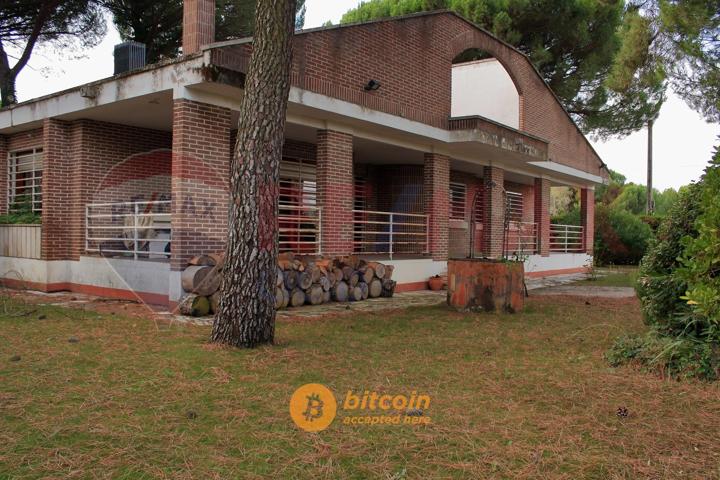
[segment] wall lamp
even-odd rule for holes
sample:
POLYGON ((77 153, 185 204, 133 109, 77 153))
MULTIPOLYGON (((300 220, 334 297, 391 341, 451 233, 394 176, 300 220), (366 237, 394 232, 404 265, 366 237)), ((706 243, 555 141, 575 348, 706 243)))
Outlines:
POLYGON ((381 87, 381 83, 377 80, 371 79, 363 88, 367 91, 376 91, 381 87))

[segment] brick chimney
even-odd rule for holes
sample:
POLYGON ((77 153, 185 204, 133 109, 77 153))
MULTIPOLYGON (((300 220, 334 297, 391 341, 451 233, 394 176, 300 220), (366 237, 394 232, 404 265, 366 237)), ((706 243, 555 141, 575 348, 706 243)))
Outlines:
POLYGON ((183 54, 187 55, 199 52, 202 46, 215 42, 215 0, 184 0, 183 9, 183 54))

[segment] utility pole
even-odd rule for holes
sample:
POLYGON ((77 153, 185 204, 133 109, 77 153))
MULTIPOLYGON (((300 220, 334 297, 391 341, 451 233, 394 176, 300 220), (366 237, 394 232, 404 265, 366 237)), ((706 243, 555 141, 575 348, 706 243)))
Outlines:
POLYGON ((652 215, 654 211, 653 186, 653 125, 654 121, 650 120, 648 123, 648 142, 647 165, 647 197, 646 212, 648 215, 652 215))

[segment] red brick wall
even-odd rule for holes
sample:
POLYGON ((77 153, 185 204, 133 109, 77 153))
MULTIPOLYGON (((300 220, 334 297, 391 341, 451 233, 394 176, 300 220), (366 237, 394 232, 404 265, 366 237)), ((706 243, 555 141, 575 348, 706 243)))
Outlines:
POLYGON ((348 134, 330 130, 317 130, 317 181, 318 201, 322 208, 322 253, 329 256, 350 254, 353 250, 353 216, 352 212, 354 196, 353 161, 353 136, 348 134))
POLYGON ((7 169, 8 155, 8 149, 7 147, 8 139, 5 135, 0 135, 0 214, 5 214, 8 212, 7 195, 8 167, 7 169))
MULTIPOLYGON (((168 149, 171 143, 170 133, 115 124, 85 120, 69 122, 47 119, 41 132, 44 155, 43 188, 43 258, 50 260, 77 259, 84 252, 85 234, 85 208, 88 203, 123 202, 156 199, 169 199, 170 185, 170 169, 168 149)), ((36 146, 37 131, 31 135, 12 139, 13 150, 36 146)))
POLYGON ((585 188, 581 188, 580 193, 581 219, 581 223, 583 227, 583 239, 585 252, 590 255, 593 255, 594 249, 594 219, 595 201, 594 190, 585 188))
POLYGON ((172 167, 172 220, 173 236, 171 266, 172 270, 181 270, 185 268, 189 259, 196 255, 224 251, 227 235, 228 207, 228 174, 232 151, 231 140, 231 110, 185 99, 174 100, 173 111, 172 167))
POLYGON ((550 181, 547 179, 536 178, 534 186, 534 206, 535 222, 537 223, 538 235, 538 253, 543 256, 549 256, 550 252, 550 181))
POLYGON ((505 214, 505 201, 503 188, 504 184, 504 171, 496 167, 488 166, 484 168, 483 178, 484 182, 483 186, 484 190, 483 223, 483 254, 490 258, 500 258, 503 254, 503 237, 505 214))
MULTIPOLYGON (((521 130, 550 141, 549 155, 551 160, 595 174, 601 174, 599 159, 525 56, 455 15, 449 12, 338 28, 297 35, 294 41, 293 85, 378 110, 447 129, 451 100, 451 64, 456 55, 470 48, 480 48, 495 56, 504 66, 515 82, 521 97, 521 130), (372 78, 383 84, 378 91, 367 92, 362 88, 372 78)), ((247 51, 247 46, 237 47, 247 51)))
POLYGON ((448 157, 432 153, 426 153, 424 159, 424 183, 423 192, 425 208, 425 213, 429 218, 429 250, 433 260, 443 261, 448 259, 449 251, 449 215, 450 211, 449 194, 450 162, 448 157))
POLYGON ((187 55, 198 52, 202 46, 213 43, 215 39, 215 0, 184 0, 183 5, 183 53, 187 55))

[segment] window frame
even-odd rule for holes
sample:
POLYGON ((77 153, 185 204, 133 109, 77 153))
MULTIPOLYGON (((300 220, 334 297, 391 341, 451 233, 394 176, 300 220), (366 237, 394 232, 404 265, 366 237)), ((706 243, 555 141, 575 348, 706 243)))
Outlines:
POLYGON ((449 201, 450 205, 449 212, 449 219, 454 220, 466 220, 467 210, 467 185, 462 182, 449 182, 449 201))
POLYGON ((30 148, 14 150, 7 153, 7 203, 8 211, 12 213, 19 210, 11 208, 19 196, 28 195, 27 193, 19 193, 20 190, 25 190, 30 189, 30 193, 33 213, 41 213, 43 204, 42 180, 44 172, 44 153, 42 147, 34 147, 30 148), (20 166, 29 165, 32 167, 25 172, 20 172, 20 166), (30 173, 31 176, 18 179, 20 173, 30 173), (29 185, 18 186, 18 180, 29 182, 29 185))

